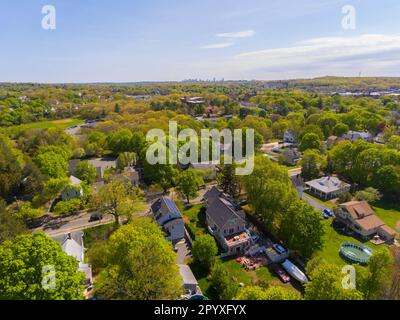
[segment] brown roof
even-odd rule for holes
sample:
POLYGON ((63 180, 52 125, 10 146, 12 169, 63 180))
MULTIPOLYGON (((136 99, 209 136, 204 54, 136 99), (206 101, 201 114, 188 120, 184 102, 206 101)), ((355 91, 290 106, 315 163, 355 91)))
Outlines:
POLYGON ((396 231, 395 231, 386 225, 382 225, 384 226, 380 226, 380 230, 381 229, 388 234, 391 235, 395 236, 396 235, 396 231))
POLYGON ((370 215, 363 218, 356 220, 356 221, 363 229, 367 231, 381 227, 385 225, 384 222, 374 215, 370 215))
POLYGON ((362 219, 363 218, 372 215, 374 215, 374 211, 372 209, 366 201, 352 201, 350 202, 344 203, 339 206, 343 208, 347 211, 348 211, 354 220, 362 219))

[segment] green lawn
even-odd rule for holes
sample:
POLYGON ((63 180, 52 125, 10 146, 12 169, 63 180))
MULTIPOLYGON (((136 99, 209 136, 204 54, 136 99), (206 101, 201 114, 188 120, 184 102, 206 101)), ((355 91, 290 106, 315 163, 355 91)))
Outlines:
POLYGON ((68 119, 64 119, 58 120, 36 122, 32 123, 24 124, 17 127, 25 127, 29 129, 36 128, 42 129, 51 128, 58 128, 64 130, 68 128, 69 127, 81 124, 85 121, 84 120, 69 118, 68 119))
POLYGON ((183 211, 184 220, 188 230, 192 237, 193 234, 195 236, 194 237, 208 233, 207 228, 206 215, 204 206, 202 204, 198 204, 191 207, 183 211))
POLYGON ((400 223, 400 204, 396 204, 387 202, 382 200, 377 203, 373 206, 374 211, 375 211, 377 216, 383 220, 387 225, 396 231, 399 232, 400 230, 397 228, 400 223))
POLYGON ((106 224, 108 225, 103 225, 91 228, 85 229, 84 232, 84 244, 85 248, 89 248, 94 244, 98 242, 102 242, 107 240, 114 230, 114 224, 106 224))
POLYGON ((315 197, 316 196, 309 194, 311 193, 304 192, 305 195, 310 198, 320 203, 326 207, 330 209, 332 209, 337 205, 334 202, 330 201, 324 201, 319 198, 315 197))
POLYGON ((379 250, 385 246, 376 246, 370 242, 361 242, 355 238, 338 233, 334 228, 330 226, 332 219, 328 220, 324 220, 324 224, 326 232, 325 234, 324 241, 325 245, 322 251, 320 251, 317 255, 323 258, 326 262, 331 263, 338 264, 336 265, 343 266, 350 263, 341 258, 339 254, 340 245, 345 242, 351 242, 357 244, 365 245, 369 247, 374 250, 379 250))
MULTIPOLYGON (((225 259, 221 262, 227 269, 232 277, 234 277, 238 287, 241 282, 247 286, 259 284, 261 281, 263 284, 267 283, 273 285, 283 286, 289 289, 296 290, 289 284, 284 284, 280 281, 278 277, 273 274, 267 267, 262 267, 256 271, 252 271, 246 272, 242 265, 236 262, 235 259, 225 259)), ((211 284, 208 278, 208 273, 202 268, 197 264, 193 262, 189 263, 189 264, 196 278, 203 293, 209 298, 213 300, 217 298, 217 294, 211 286, 211 284)))

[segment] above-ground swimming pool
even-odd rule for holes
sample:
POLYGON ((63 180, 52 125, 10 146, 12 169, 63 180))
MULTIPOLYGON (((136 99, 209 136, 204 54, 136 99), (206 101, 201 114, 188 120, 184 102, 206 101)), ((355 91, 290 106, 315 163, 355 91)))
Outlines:
POLYGON ((358 245, 357 244, 348 242, 349 243, 343 243, 340 248, 340 255, 345 259, 353 263, 367 264, 373 253, 372 249, 366 246, 358 245))

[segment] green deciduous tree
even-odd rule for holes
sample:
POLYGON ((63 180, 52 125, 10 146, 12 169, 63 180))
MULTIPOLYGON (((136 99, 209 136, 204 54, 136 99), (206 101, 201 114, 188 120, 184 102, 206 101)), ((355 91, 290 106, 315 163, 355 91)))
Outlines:
POLYGON ((215 260, 216 256, 218 252, 218 248, 215 241, 213 237, 209 235, 197 236, 193 244, 192 250, 193 258, 201 264, 208 269, 210 269, 215 260))
POLYGON ((45 213, 43 209, 38 208, 34 208, 31 203, 27 202, 23 202, 25 203, 19 203, 17 212, 15 213, 18 218, 24 221, 26 221, 42 217, 45 213))
POLYGON ((348 133, 350 129, 349 128, 346 124, 339 122, 341 123, 337 123, 333 129, 333 134, 338 137, 342 137, 344 134, 348 133))
POLYGON ((390 251, 386 248, 381 248, 375 251, 373 255, 370 259, 367 268, 357 268, 357 289, 361 291, 364 295, 365 299, 371 300, 374 299, 379 299, 381 295, 383 290, 389 282, 391 278, 391 267, 393 260, 390 251))
POLYGON ((318 135, 314 133, 308 133, 304 135, 299 145, 299 150, 303 152, 309 149, 314 149, 319 150, 321 145, 321 141, 318 135))
POLYGON ((239 197, 241 190, 241 183, 239 178, 240 177, 236 175, 235 169, 236 171, 236 165, 234 164, 227 164, 220 166, 220 171, 217 175, 217 178, 218 186, 221 190, 235 199, 239 197))
POLYGON ((0 199, 0 243, 6 240, 10 240, 14 239, 16 235, 22 234, 27 232, 25 225, 22 220, 18 218, 11 212, 7 210, 5 201, 2 199, 0 199))
POLYGON ((76 170, 76 176, 83 181, 90 185, 93 184, 96 178, 97 174, 96 168, 93 165, 86 161, 85 161, 78 163, 76 170))
POLYGON ((358 191, 355 195, 355 199, 359 201, 366 201, 370 203, 373 203, 381 199, 382 196, 377 189, 370 187, 368 188, 364 189, 366 190, 358 191))
POLYGON ((198 189, 201 184, 203 184, 202 178, 192 169, 188 169, 188 170, 181 172, 178 176, 176 180, 176 188, 179 194, 185 197, 188 203, 190 202, 190 198, 195 198, 198 194, 198 189))
POLYGON ((237 294, 238 290, 238 286, 232 278, 229 272, 226 268, 220 261, 214 264, 212 269, 210 278, 211 284, 214 288, 218 294, 219 300, 230 300, 234 298, 237 294))
POLYGON ((82 201, 79 199, 68 199, 70 200, 66 200, 58 202, 55 206, 53 211, 57 214, 62 215, 76 214, 82 207, 82 201))
POLYGON ((255 165, 252 174, 243 177, 243 185, 247 192, 249 202, 254 209, 255 213, 266 226, 268 228, 273 231, 279 227, 279 222, 281 214, 287 206, 288 202, 297 197, 294 190, 292 190, 290 181, 287 170, 275 163, 265 157, 255 157, 255 165))
POLYGON ((324 225, 321 219, 321 214, 307 203, 300 200, 297 199, 293 200, 285 211, 282 218, 279 231, 280 236, 287 246, 292 250, 296 251, 305 258, 310 258, 314 252, 315 252, 323 248, 324 225))
POLYGON ((294 300, 299 300, 300 298, 299 294, 292 290, 289 290, 283 287, 273 286, 266 289, 256 286, 247 286, 241 289, 240 289, 238 294, 235 298, 235 300, 294 300))
POLYGON ((342 280, 344 276, 341 272, 340 268, 334 264, 321 263, 316 266, 314 266, 312 271, 309 274, 310 280, 305 286, 305 294, 304 296, 306 300, 363 300, 363 294, 359 291, 355 289, 343 289, 342 280))
POLYGON ((137 158, 135 153, 131 152, 124 152, 119 155, 117 159, 117 167, 119 170, 123 170, 124 168, 133 166, 136 164, 137 158))
POLYGON ((322 155, 319 151, 315 150, 308 150, 304 152, 304 153, 301 161, 302 171, 301 175, 305 181, 309 181, 317 178, 320 177, 322 171, 326 168, 327 164, 327 162, 326 157, 322 155))
POLYGON ((104 253, 106 259, 107 265, 104 270, 100 273, 96 286, 96 294, 102 298, 109 299, 153 300, 176 299, 182 294, 182 282, 176 262, 176 256, 172 249, 171 245, 166 241, 162 232, 158 226, 148 218, 142 218, 136 220, 129 224, 122 227, 111 236, 106 245, 104 253))
POLYGON ((83 283, 85 278, 84 273, 78 271, 78 263, 75 258, 67 255, 59 244, 42 233, 37 233, 32 235, 24 235, 18 236, 12 241, 6 241, 0 244, 0 299, 31 300, 74 300, 83 298, 83 283), (51 277, 49 270, 54 267, 55 284, 54 288, 50 287, 45 287, 41 284, 51 284, 44 277, 51 277))
POLYGON ((144 194, 140 189, 129 184, 127 184, 120 180, 116 180, 106 184, 102 185, 98 191, 93 197, 92 202, 92 207, 106 214, 110 214, 114 216, 117 226, 120 226, 120 217, 124 216, 130 219, 136 214, 145 209, 144 200, 144 194))
POLYGON ((8 200, 12 198, 19 190, 19 186, 21 181, 22 175, 22 171, 23 163, 22 154, 14 147, 12 142, 5 135, 0 135, 0 196, 8 200))
POLYGON ((62 154, 56 153, 52 151, 48 151, 50 152, 40 153, 36 154, 33 160, 39 168, 43 174, 51 178, 61 178, 66 177, 68 169, 68 162, 62 154))

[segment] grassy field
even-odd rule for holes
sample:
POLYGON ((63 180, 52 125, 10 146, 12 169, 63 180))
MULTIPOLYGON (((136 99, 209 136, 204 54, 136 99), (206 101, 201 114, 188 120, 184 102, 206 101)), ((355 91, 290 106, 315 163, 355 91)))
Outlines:
POLYGON ((113 232, 114 230, 114 225, 112 224, 108 224, 86 229, 84 231, 84 242, 85 248, 89 248, 94 244, 97 242, 101 242, 106 241, 113 232))
POLYGON ((25 127, 29 129, 34 128, 44 129, 49 128, 58 128, 64 130, 68 128, 69 127, 81 124, 85 121, 84 120, 68 118, 69 119, 55 120, 49 121, 33 122, 35 123, 24 124, 18 127, 25 127))
POLYGON ((330 226, 332 220, 324 220, 325 231, 326 231, 324 239, 325 247, 316 255, 323 258, 327 262, 336 264, 342 266, 350 264, 339 256, 340 245, 345 242, 351 242, 356 244, 365 245, 369 247, 374 250, 380 250, 386 246, 376 246, 370 242, 361 242, 353 237, 344 235, 337 232, 334 228, 330 226))
POLYGON ((384 201, 380 201, 374 205, 373 208, 376 213, 376 215, 380 218, 390 227, 399 233, 400 231, 398 228, 400 225, 400 204, 391 203, 384 201))
MULTIPOLYGON (((263 267, 255 271, 251 271, 247 272, 242 266, 233 259, 227 259, 222 261, 222 263, 227 269, 239 288, 239 284, 242 283, 247 286, 254 285, 262 283, 277 286, 283 286, 288 289, 297 290, 289 284, 284 284, 270 271, 268 267, 263 267)), ((192 261, 190 264, 189 264, 196 278, 203 293, 209 298, 213 300, 217 298, 217 294, 214 289, 213 289, 209 280, 209 276, 207 272, 192 261)))
POLYGON ((191 207, 183 211, 184 220, 187 227, 187 228, 191 234, 192 235, 197 236, 205 234, 207 234, 207 226, 205 210, 202 204, 198 204, 191 207))

